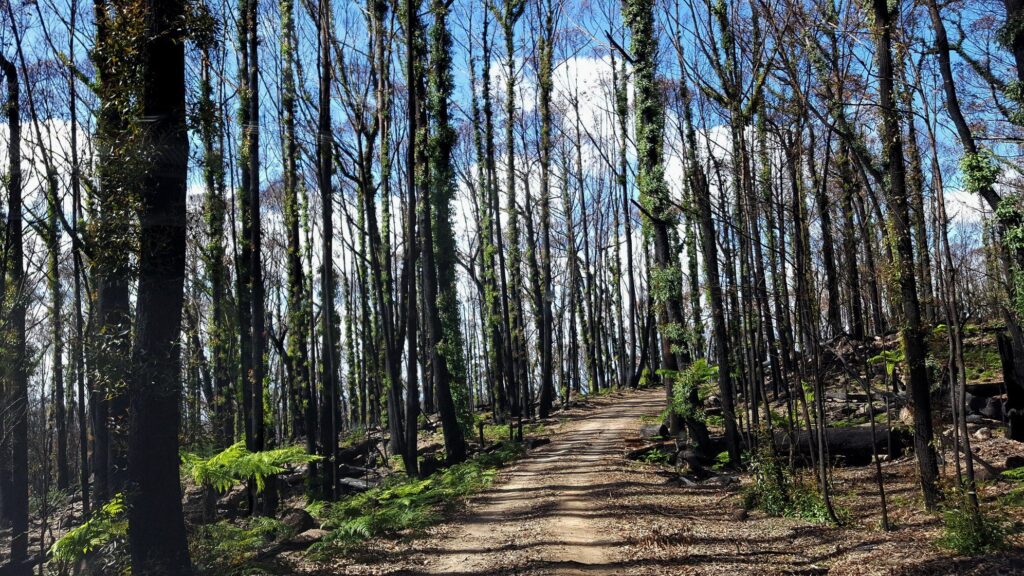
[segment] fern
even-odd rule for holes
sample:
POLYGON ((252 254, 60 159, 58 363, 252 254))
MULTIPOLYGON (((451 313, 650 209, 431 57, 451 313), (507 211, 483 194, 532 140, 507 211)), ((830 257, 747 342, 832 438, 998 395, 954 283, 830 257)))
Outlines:
POLYGON ((301 446, 292 446, 260 452, 251 452, 246 449, 242 440, 212 457, 205 459, 195 454, 185 453, 181 456, 183 467, 196 484, 211 487, 215 490, 222 493, 250 478, 255 479, 258 492, 262 492, 267 478, 285 471, 287 466, 308 463, 319 460, 319 456, 306 453, 301 446))
POLYGON ((114 539, 127 537, 128 522, 125 513, 126 509, 122 495, 118 494, 105 504, 88 520, 81 525, 71 530, 55 542, 51 547, 49 552, 53 560, 59 563, 74 563, 86 555, 104 546, 114 539))
POLYGON ((1024 467, 1019 467, 1009 470, 1003 471, 1002 476, 1008 479, 1018 481, 1024 481, 1024 467))
POLYGON ((673 414, 689 419, 704 421, 705 415, 701 407, 693 405, 690 400, 693 391, 709 385, 717 379, 718 367, 707 363, 705 359, 698 359, 681 371, 659 370, 658 373, 664 378, 674 379, 670 404, 662 415, 662 420, 673 414))

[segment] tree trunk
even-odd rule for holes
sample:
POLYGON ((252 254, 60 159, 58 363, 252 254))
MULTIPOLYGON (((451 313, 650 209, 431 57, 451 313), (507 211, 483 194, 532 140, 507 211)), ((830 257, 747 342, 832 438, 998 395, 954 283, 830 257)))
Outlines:
POLYGON ((141 193, 139 271, 133 363, 134 367, 129 393, 131 399, 129 457, 132 489, 128 505, 129 537, 133 575, 186 575, 191 573, 182 507, 178 454, 180 336, 186 256, 186 202, 188 139, 186 124, 184 37, 179 22, 184 16, 184 4, 179 0, 169 2, 148 2, 148 28, 143 56, 142 114, 145 119, 143 137, 151 163, 142 180, 141 193))
POLYGON ((935 509, 939 496, 937 484, 938 470, 933 441, 929 382, 925 364, 926 349, 921 329, 921 316, 914 270, 902 139, 893 93, 894 76, 891 46, 893 15, 886 0, 873 0, 872 5, 874 13, 879 85, 879 103, 882 120, 881 138, 889 179, 887 190, 896 247, 895 254, 904 318, 903 342, 909 375, 909 387, 914 410, 915 446, 919 467, 921 484, 926 508, 935 509))
POLYGON ((13 576, 29 575, 32 571, 26 563, 29 539, 28 400, 28 377, 26 359, 26 304, 24 278, 23 224, 19 86, 17 70, 13 62, 0 55, 0 67, 7 85, 5 112, 9 132, 8 149, 8 174, 7 181, 8 197, 5 251, 7 255, 6 276, 1 294, 9 305, 5 329, 10 339, 3 374, 5 380, 2 401, 2 442, 0 456, 5 462, 0 468, 0 519, 8 523, 12 531, 9 562, 13 576))

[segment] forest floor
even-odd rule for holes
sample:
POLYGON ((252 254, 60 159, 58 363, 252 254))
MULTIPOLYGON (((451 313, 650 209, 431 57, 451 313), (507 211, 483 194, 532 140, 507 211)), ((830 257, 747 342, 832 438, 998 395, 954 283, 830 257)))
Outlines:
POLYGON ((351 555, 313 566, 301 560, 292 567, 313 574, 395 574, 418 575, 451 574, 523 575, 620 574, 1024 574, 1024 544, 1019 535, 1010 540, 1011 551, 974 558, 957 557, 933 544, 942 532, 942 516, 921 512, 913 458, 904 458, 883 465, 893 531, 879 530, 879 506, 873 466, 834 469, 835 499, 849 517, 843 528, 819 524, 796 518, 769 517, 758 511, 742 512, 742 489, 751 479, 741 475, 738 482, 710 482, 694 486, 682 485, 670 468, 626 460, 623 456, 626 438, 636 437, 643 416, 655 416, 664 408, 664 391, 651 389, 589 399, 586 406, 563 413, 561 423, 550 429, 551 443, 531 452, 501 473, 492 487, 467 501, 463 509, 440 524, 418 533, 368 541, 351 555))

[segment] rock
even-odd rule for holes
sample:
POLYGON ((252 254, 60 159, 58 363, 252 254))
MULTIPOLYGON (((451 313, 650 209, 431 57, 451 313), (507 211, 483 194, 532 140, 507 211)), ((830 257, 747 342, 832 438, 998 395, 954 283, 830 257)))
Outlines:
POLYGON ((999 398, 987 398, 984 406, 979 411, 980 414, 989 418, 997 420, 1002 420, 1004 416, 1003 403, 999 398))
POLYGON ((736 508, 730 515, 730 519, 734 521, 744 521, 748 519, 749 514, 747 510, 742 508, 736 508))
POLYGON ((977 414, 969 414, 966 419, 968 424, 977 424, 981 423, 984 419, 983 417, 977 414))
POLYGON ((992 438, 992 433, 991 429, 986 427, 982 427, 977 430, 973 435, 975 439, 982 440, 986 440, 992 438))
POLYGON ((236 510, 245 504, 247 500, 247 492, 244 486, 239 485, 234 487, 218 499, 218 506, 223 509, 230 510, 236 510))
POLYGON ((899 414, 898 419, 900 423, 906 426, 913 426, 914 422, 914 416, 912 411, 909 407, 905 407, 901 408, 899 414))
POLYGON ((737 477, 723 474, 717 474, 704 482, 704 485, 726 487, 733 484, 738 484, 739 480, 737 477))
POLYGON ((284 512, 281 517, 282 522, 291 532, 298 533, 302 533, 315 527, 316 523, 312 516, 304 510, 297 508, 292 508, 284 512))
POLYGON ((418 449, 418 455, 425 455, 438 452, 442 452, 444 449, 444 445, 440 443, 433 443, 418 449))
POLYGON ((290 540, 290 544, 297 547, 306 548, 328 536, 329 532, 319 528, 312 528, 299 533, 290 540))
POLYGON ((1017 468, 1024 467, 1024 456, 1020 455, 1013 455, 1006 458, 1005 465, 1005 469, 1011 470, 1017 468))

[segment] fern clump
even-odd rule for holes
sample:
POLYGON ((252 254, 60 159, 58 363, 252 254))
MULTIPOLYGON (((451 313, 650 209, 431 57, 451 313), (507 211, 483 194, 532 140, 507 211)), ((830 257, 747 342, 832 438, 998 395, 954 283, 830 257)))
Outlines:
POLYGON ((126 543, 128 528, 124 498, 119 493, 106 503, 81 525, 71 530, 54 542, 49 551, 51 560, 61 567, 69 566, 92 554, 101 554, 108 560, 103 569, 103 573, 117 574, 123 572, 127 565, 126 550, 126 543))
POLYGON ((329 547, 345 547, 378 535, 394 534, 402 531, 422 529, 438 521, 445 508, 462 497, 482 490, 490 485, 499 468, 522 454, 522 445, 517 443, 503 443, 498 449, 438 472, 428 478, 422 479, 394 476, 371 490, 322 507, 320 517, 326 529, 331 531, 330 537, 314 546, 314 553, 326 552, 329 547))
POLYGON ((187 452, 182 455, 182 468, 196 484, 211 488, 221 493, 250 479, 255 479, 257 491, 262 492, 267 478, 285 471, 287 466, 291 466, 308 463, 319 460, 319 456, 306 453, 303 447, 297 445, 277 449, 258 452, 249 452, 245 447, 244 441, 240 441, 212 457, 204 458, 187 452))
POLYGON ((275 540, 288 536, 285 525, 279 520, 271 517, 250 517, 236 524, 226 520, 212 524, 197 526, 194 534, 190 539, 190 553, 198 572, 229 576, 247 574, 264 573, 255 570, 254 559, 275 540))

